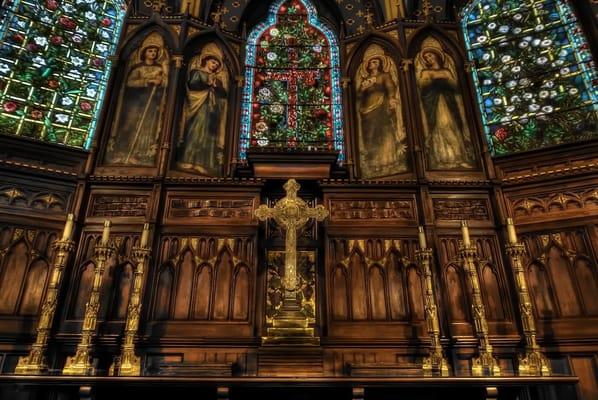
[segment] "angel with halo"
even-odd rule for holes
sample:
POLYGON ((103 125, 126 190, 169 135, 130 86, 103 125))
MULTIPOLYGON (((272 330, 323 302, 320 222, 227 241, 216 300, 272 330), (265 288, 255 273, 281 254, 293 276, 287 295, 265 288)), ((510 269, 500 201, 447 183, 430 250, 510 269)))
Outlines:
POLYGON ((224 63, 222 50, 214 43, 210 43, 204 46, 200 54, 191 60, 187 77, 187 95, 183 113, 183 129, 179 138, 177 167, 184 170, 192 170, 206 175, 215 176, 222 174, 224 162, 224 143, 226 124, 227 104, 229 85, 229 78, 228 71, 224 63))
POLYGON ((435 38, 428 38, 423 41, 420 51, 415 58, 415 67, 421 107, 424 120, 425 145, 429 160, 429 164, 432 169, 449 169, 474 168, 476 164, 473 156, 474 152, 470 139, 470 133, 466 122, 463 101, 459 89, 459 85, 454 61, 451 56, 444 51, 441 44, 435 38))
POLYGON ((391 175, 407 171, 406 146, 406 136, 402 118, 398 73, 395 62, 388 56, 380 45, 374 44, 367 48, 357 72, 356 81, 358 125, 360 144, 360 163, 363 178, 371 178, 391 175))

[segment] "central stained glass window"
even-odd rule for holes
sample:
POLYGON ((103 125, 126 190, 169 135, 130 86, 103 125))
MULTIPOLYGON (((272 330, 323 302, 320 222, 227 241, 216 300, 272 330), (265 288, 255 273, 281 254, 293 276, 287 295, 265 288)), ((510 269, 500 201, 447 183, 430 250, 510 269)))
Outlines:
POLYGON ((270 148, 284 150, 338 151, 340 163, 343 159, 343 142, 340 79, 339 51, 336 39, 331 30, 318 20, 316 9, 308 0, 277 0, 271 7, 268 19, 256 27, 248 37, 245 83, 239 157, 245 160, 248 148, 270 148))

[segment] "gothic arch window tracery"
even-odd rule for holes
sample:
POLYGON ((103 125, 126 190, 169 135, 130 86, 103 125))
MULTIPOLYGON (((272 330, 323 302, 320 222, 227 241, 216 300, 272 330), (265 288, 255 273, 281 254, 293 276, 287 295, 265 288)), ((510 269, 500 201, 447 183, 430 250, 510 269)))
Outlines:
POLYGON ((562 0, 473 0, 461 11, 462 27, 470 59, 473 63, 473 75, 478 94, 478 100, 485 132, 494 155, 499 156, 596 137, 598 124, 598 74, 587 43, 580 26, 568 1, 562 0))
POLYGON ((343 138, 340 81, 340 57, 336 38, 330 29, 318 20, 316 10, 309 0, 278 0, 272 4, 268 19, 254 28, 248 39, 239 154, 240 160, 246 160, 248 148, 270 147, 280 149, 333 150, 339 154, 339 161, 344 160, 344 142, 343 138))
POLYGON ((125 14, 125 2, 120 0, 83 1, 69 0, 16 0, 3 2, 0 14, 0 113, 0 133, 9 134, 82 148, 89 148, 100 112, 111 66, 110 56, 115 52, 125 14))

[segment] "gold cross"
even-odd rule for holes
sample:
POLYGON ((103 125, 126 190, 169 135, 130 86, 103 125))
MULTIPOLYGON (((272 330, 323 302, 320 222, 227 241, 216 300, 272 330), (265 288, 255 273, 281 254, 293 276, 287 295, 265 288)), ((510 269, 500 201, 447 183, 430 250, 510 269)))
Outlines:
POLYGON ((144 0, 144 5, 151 8, 156 12, 158 13, 163 12, 172 12, 172 8, 168 6, 168 4, 166 0, 146 0, 145 2, 144 0))
POLYGON ((318 221, 322 221, 328 217, 329 213, 321 204, 311 209, 306 202, 296 196, 301 186, 293 179, 291 179, 283 186, 286 192, 286 196, 277 202, 273 208, 270 208, 266 205, 261 205, 255 212, 255 216, 261 221, 265 221, 272 217, 286 231, 285 250, 285 275, 283 281, 283 285, 286 290, 290 292, 296 292, 298 284, 297 275, 297 231, 313 218, 318 221))
POLYGON ((371 27, 373 26, 374 18, 373 20, 374 15, 370 10, 368 7, 366 10, 365 16, 364 14, 366 20, 367 26, 371 27))

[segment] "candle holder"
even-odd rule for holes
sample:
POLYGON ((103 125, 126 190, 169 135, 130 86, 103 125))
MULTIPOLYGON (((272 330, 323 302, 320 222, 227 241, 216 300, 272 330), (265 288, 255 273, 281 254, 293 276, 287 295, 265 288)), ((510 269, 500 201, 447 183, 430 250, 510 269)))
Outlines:
POLYGON ((544 376, 551 375, 551 370, 549 361, 541 351, 536 339, 536 330, 532 304, 527 285, 522 260, 525 253, 525 247, 522 243, 518 243, 515 238, 506 247, 506 251, 509 257, 514 270, 517 285, 519 301, 519 307, 522 323, 523 332, 525 339, 525 355, 519 355, 518 372, 522 375, 539 375, 544 376))
POLYGON ((39 321, 36 330, 36 339, 28 355, 19 358, 17 366, 15 370, 15 374, 20 375, 43 375, 48 373, 48 368, 46 357, 48 342, 57 306, 57 298, 61 286, 63 273, 67 263, 70 253, 74 251, 75 247, 75 242, 69 239, 70 234, 53 243, 53 247, 56 251, 56 255, 52 270, 48 289, 43 303, 39 321))
POLYGON ((85 314, 82 329, 82 333, 80 341, 77 346, 76 353, 73 357, 68 357, 62 372, 63 375, 81 375, 92 376, 96 374, 91 355, 93 348, 92 341, 96 331, 98 314, 100 306, 100 299, 102 282, 107 260, 114 254, 114 249, 107 244, 107 240, 102 240, 101 244, 95 247, 95 255, 96 263, 94 271, 94 280, 89 300, 86 305, 85 314))
POLYGON ((432 249, 428 248, 423 248, 416 252, 416 258, 424 274, 425 280, 425 318, 428 332, 431 342, 428 356, 424 358, 422 368, 425 375, 439 374, 442 376, 449 376, 449 370, 448 363, 445 357, 440 340, 440 327, 433 286, 432 275, 430 266, 432 258, 432 249))
POLYGON ((489 340, 489 335, 488 326, 485 314, 485 307, 482 299, 480 285, 475 264, 475 260, 477 256, 477 248, 464 240, 464 244, 460 248, 460 254, 464 264, 464 267, 469 277, 472 290, 472 308, 475 332, 479 342, 479 356, 472 359, 472 374, 478 376, 486 375, 495 376, 501 376, 501 371, 498 361, 493 354, 493 348, 489 340))
POLYGON ((136 334, 139 326, 141 307, 141 297, 144 274, 150 255, 151 249, 142 247, 137 247, 132 250, 134 259, 136 263, 132 292, 130 298, 127 310, 127 317, 125 325, 125 331, 122 349, 121 356, 116 356, 110 368, 109 375, 116 376, 141 376, 141 362, 140 357, 136 356, 134 340, 136 334))

